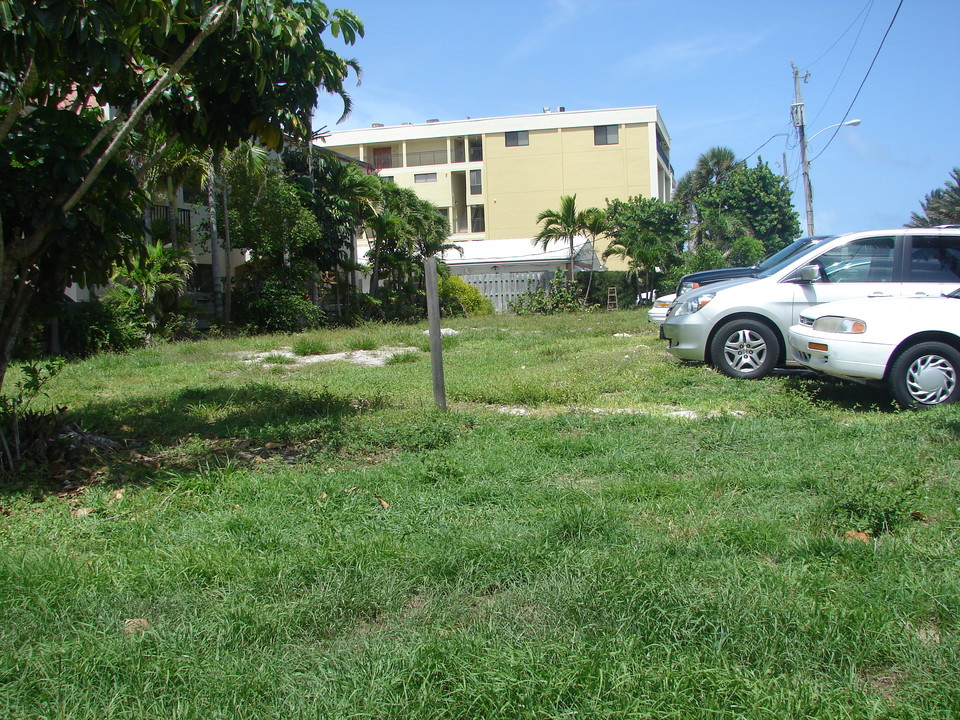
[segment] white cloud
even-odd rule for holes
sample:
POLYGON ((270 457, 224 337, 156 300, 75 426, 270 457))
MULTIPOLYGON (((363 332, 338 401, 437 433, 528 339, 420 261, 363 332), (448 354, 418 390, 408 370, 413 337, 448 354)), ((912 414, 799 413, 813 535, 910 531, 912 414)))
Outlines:
POLYGON ((742 34, 710 36, 661 43, 648 47, 642 52, 629 57, 625 61, 626 68, 632 72, 658 70, 667 68, 688 69, 698 67, 719 56, 741 55, 758 46, 765 39, 765 33, 755 35, 742 34))
POLYGON ((586 8, 595 8, 599 3, 582 0, 547 0, 544 15, 543 22, 539 23, 529 32, 520 39, 512 48, 508 48, 504 53, 505 59, 512 61, 534 54, 551 43, 558 31, 570 24, 580 15, 582 10, 586 8))

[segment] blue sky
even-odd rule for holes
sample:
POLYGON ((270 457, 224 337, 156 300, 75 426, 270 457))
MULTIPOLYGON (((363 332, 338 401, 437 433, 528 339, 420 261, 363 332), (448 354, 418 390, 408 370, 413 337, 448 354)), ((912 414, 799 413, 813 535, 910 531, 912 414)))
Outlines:
POLYGON ((350 117, 339 126, 340 100, 323 99, 314 120, 333 129, 366 127, 375 122, 391 124, 535 113, 547 106, 576 110, 658 105, 672 141, 672 162, 678 178, 692 167, 700 154, 716 145, 731 147, 740 159, 757 150, 776 172, 782 172, 784 152, 797 210, 803 215, 798 151, 789 113, 794 94, 791 61, 810 77, 803 87, 817 233, 900 227, 929 191, 942 185, 960 160, 960 3, 956 0, 905 0, 854 105, 850 107, 901 0, 813 0, 800 4, 771 0, 524 0, 463 3, 452 0, 345 0, 327 4, 352 9, 364 21, 367 36, 346 50, 331 38, 331 45, 363 67, 362 85, 350 88, 355 107, 350 117), (861 118, 862 125, 813 134, 846 118, 861 118))

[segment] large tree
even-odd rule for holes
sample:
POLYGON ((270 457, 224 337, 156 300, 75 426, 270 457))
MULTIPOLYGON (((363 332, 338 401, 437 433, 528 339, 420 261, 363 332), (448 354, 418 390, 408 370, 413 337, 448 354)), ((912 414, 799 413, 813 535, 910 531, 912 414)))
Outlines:
POLYGON ((690 249, 695 252, 707 228, 699 226, 703 218, 702 213, 696 202, 699 197, 717 184, 723 183, 737 164, 735 152, 727 147, 715 146, 699 156, 694 168, 683 175, 678 182, 674 199, 683 205, 690 221, 692 231, 690 235, 690 249))
POLYGON ((773 172, 763 160, 759 158, 753 168, 742 163, 733 168, 722 181, 712 186, 697 202, 703 207, 711 206, 721 208, 735 215, 742 224, 743 230, 737 236, 747 235, 760 241, 768 255, 777 252, 802 234, 798 215, 792 204, 791 195, 784 178, 773 172))
POLYGON ((625 201, 617 199, 609 201, 606 210, 607 228, 606 233, 611 242, 604 252, 604 257, 617 256, 627 260, 630 274, 638 279, 643 279, 643 291, 653 289, 656 276, 666 273, 678 261, 686 238, 683 205, 679 201, 663 202, 655 198, 633 197, 625 201))
POLYGON ((182 0, 176 3, 154 0, 4 0, 0 5, 0 185, 6 190, 0 205, 0 383, 24 319, 43 294, 58 294, 69 282, 105 283, 112 261, 128 254, 143 234, 137 178, 126 158, 134 134, 151 125, 162 135, 190 147, 219 150, 254 135, 269 147, 280 148, 285 134, 301 135, 309 130, 309 114, 316 103, 318 88, 340 95, 350 110, 344 82, 356 64, 327 48, 321 36, 327 30, 351 45, 364 28, 350 11, 331 11, 317 0, 182 0))
POLYGON ((960 224, 960 167, 954 167, 950 174, 950 178, 945 184, 943 188, 938 188, 927 194, 921 204, 921 213, 911 213, 911 220, 907 223, 907 227, 926 227, 949 224, 960 224))

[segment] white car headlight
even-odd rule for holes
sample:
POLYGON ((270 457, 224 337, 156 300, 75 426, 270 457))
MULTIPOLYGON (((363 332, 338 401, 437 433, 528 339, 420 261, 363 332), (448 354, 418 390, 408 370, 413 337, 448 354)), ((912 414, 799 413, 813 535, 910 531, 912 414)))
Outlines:
POLYGON ((689 298, 679 305, 675 312, 674 317, 679 316, 692 314, 697 312, 707 305, 715 296, 716 292, 707 292, 703 293, 699 293, 689 298))
POLYGON ((689 291, 700 287, 699 283, 697 283, 690 281, 682 282, 678 291, 678 294, 683 294, 689 291))
POLYGON ((812 326, 814 330, 831 333, 852 334, 861 334, 866 332, 867 327, 865 322, 857 318, 834 316, 824 316, 815 320, 812 326))

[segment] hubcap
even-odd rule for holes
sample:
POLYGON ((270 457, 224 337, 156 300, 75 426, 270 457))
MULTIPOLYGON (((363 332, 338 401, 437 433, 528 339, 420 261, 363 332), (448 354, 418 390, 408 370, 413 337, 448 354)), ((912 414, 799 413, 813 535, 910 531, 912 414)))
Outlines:
POLYGON ((943 357, 936 355, 927 355, 916 359, 908 369, 906 377, 906 387, 911 397, 919 403, 924 404, 935 404, 940 403, 949 398, 956 386, 957 381, 956 370, 952 364, 943 357))
POLYGON ((734 369, 741 372, 751 372, 756 370, 763 364, 767 354, 767 347, 763 338, 757 333, 751 330, 738 330, 728 337, 724 346, 724 356, 729 365, 734 369))

